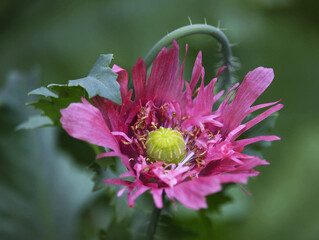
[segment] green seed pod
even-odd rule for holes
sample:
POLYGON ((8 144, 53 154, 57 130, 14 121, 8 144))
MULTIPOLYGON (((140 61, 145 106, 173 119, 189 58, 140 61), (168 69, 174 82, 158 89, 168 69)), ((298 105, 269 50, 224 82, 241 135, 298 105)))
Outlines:
POLYGON ((165 128, 161 127, 154 131, 150 132, 147 138, 146 143, 147 154, 149 158, 153 161, 164 161, 169 164, 170 163, 174 163, 176 164, 181 161, 185 157, 186 151, 186 145, 184 141, 183 137, 180 132, 177 131, 170 128, 165 128))

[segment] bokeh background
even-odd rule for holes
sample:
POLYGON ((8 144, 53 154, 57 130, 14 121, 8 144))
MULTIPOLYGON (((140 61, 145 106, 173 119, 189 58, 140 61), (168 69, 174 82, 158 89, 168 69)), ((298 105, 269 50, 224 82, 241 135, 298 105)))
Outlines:
MULTIPOLYGON (((224 205, 219 213, 214 213, 205 226, 197 217, 197 213, 180 207, 175 220, 188 230, 197 229, 201 236, 183 235, 183 239, 268 239, 311 240, 319 239, 319 209, 318 205, 319 161, 319 102, 318 98, 319 80, 319 2, 314 0, 208 0, 204 1, 146 0, 93 0, 89 1, 63 0, 1 0, 0 5, 0 116, 0 239, 100 239, 122 239, 116 235, 112 236, 106 231, 111 228, 123 233, 125 227, 116 225, 112 219, 113 214, 108 205, 112 200, 100 198, 101 192, 92 193, 92 172, 87 168, 94 158, 94 153, 86 144, 68 137, 62 130, 49 128, 30 131, 14 131, 15 126, 25 119, 33 110, 24 104, 32 99, 26 95, 32 89, 52 83, 61 83, 86 76, 101 53, 114 53, 114 62, 130 72, 138 57, 144 57, 150 48, 167 33, 179 27, 189 24, 188 16, 195 23, 204 23, 204 17, 209 24, 226 28, 225 32, 232 43, 236 43, 233 48, 233 55, 239 59, 241 66, 235 73, 238 81, 242 80, 247 72, 259 66, 274 68, 276 77, 273 83, 257 102, 267 102, 281 99, 285 106, 272 132, 283 139, 262 152, 271 165, 259 168, 261 175, 251 180, 246 187, 254 196, 249 196, 236 187, 226 189, 234 200, 224 205), (99 228, 104 228, 106 232, 98 234, 99 228)), ((218 46, 215 40, 207 36, 196 35, 179 41, 182 50, 187 42, 189 50, 186 62, 186 76, 190 74, 197 52, 203 50, 203 63, 206 70, 206 81, 214 76, 218 59, 218 46)), ((123 210, 117 214, 125 217, 125 198, 122 198, 123 210)))

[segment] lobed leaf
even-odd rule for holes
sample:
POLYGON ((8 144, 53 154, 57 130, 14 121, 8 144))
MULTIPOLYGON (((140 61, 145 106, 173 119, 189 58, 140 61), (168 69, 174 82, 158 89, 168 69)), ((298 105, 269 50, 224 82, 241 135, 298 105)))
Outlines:
POLYGON ((40 97, 37 101, 26 104, 32 106, 36 109, 42 111, 42 117, 36 116, 19 125, 17 129, 27 129, 48 126, 59 126, 61 125, 59 121, 61 117, 60 110, 67 107, 70 104, 74 102, 81 102, 81 97, 92 98, 98 95, 102 97, 110 100, 117 104, 121 104, 120 84, 116 81, 117 77, 117 74, 113 72, 109 66, 113 56, 112 54, 101 54, 97 61, 89 73, 87 77, 69 81, 68 84, 51 84, 46 87, 41 87, 29 92, 29 95, 40 97))
POLYGON ((75 80, 70 80, 67 86, 80 86, 85 89, 89 96, 90 99, 98 95, 102 97, 110 100, 118 104, 121 104, 120 85, 116 80, 117 78, 117 74, 113 72, 111 68, 108 67, 114 55, 110 54, 101 54, 99 58, 88 75, 87 77, 75 80))

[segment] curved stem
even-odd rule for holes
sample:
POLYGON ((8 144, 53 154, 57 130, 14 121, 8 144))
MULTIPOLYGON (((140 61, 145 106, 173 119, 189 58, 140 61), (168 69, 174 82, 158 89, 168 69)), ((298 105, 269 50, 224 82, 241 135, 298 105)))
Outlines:
POLYGON ((151 214, 150 221, 146 234, 146 240, 153 240, 156 232, 156 230, 161 213, 161 209, 160 209, 155 206, 151 214))
POLYGON ((149 51, 144 60, 147 68, 148 69, 162 48, 171 44, 173 39, 177 40, 190 35, 199 34, 204 34, 209 35, 215 38, 219 42, 221 46, 222 58, 222 66, 228 66, 222 73, 223 81, 220 87, 228 89, 232 83, 233 59, 230 44, 225 34, 218 28, 205 24, 195 24, 193 25, 185 26, 175 30, 164 37, 155 44, 153 48, 149 51))

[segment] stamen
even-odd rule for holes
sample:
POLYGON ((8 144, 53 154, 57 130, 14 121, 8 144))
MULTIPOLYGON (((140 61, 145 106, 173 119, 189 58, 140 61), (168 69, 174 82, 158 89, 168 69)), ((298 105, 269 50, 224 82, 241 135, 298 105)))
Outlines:
POLYGON ((120 141, 126 145, 128 145, 132 144, 132 142, 128 142, 124 140, 122 140, 120 141))

